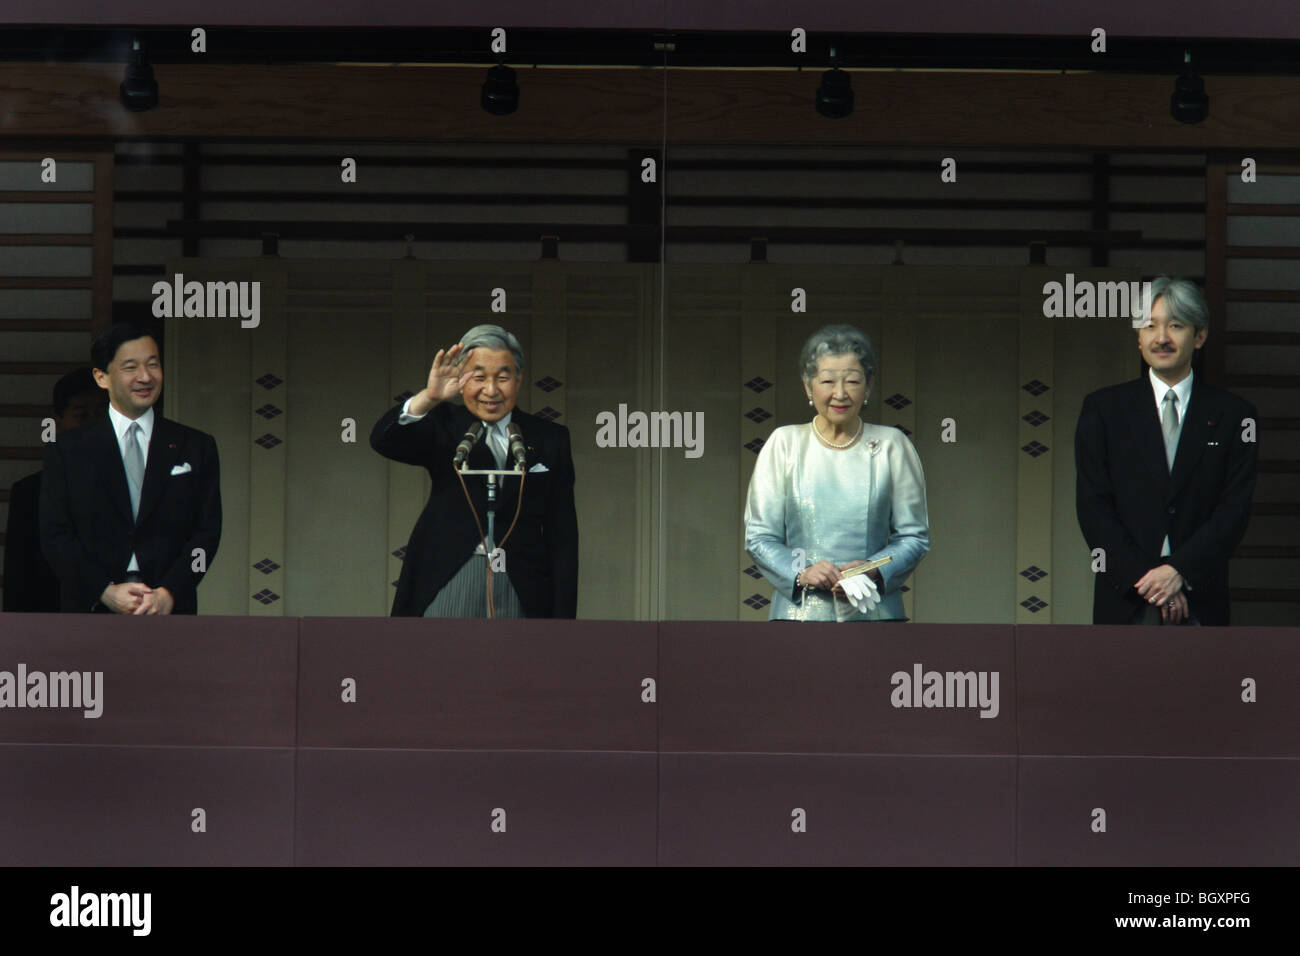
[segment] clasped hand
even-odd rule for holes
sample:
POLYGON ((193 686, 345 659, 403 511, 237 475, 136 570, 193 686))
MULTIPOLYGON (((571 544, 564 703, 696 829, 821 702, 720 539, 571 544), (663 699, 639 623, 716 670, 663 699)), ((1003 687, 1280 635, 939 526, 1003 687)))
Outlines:
POLYGON ((1170 565, 1165 564, 1150 570, 1134 585, 1139 594, 1150 603, 1160 605, 1162 619, 1174 623, 1179 623, 1188 616, 1188 605, 1186 596, 1182 589, 1184 582, 1179 572, 1170 565))
POLYGON ((873 572, 844 578, 843 572, 866 563, 863 559, 851 561, 839 566, 824 559, 807 567, 802 571, 800 582, 805 586, 829 591, 847 598, 858 610, 868 610, 880 603, 879 588, 872 576, 873 572))
POLYGON ((101 602, 116 613, 138 615, 171 614, 174 607, 174 599, 166 587, 152 588, 140 582, 127 582, 120 584, 109 584, 101 596, 101 602))

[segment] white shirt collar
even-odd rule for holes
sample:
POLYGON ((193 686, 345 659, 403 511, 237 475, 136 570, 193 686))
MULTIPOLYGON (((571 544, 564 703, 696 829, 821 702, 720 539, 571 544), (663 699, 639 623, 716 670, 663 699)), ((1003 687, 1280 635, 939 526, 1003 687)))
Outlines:
POLYGON ((1177 409, 1180 422, 1185 414, 1191 396, 1194 373, 1189 369, 1189 374, 1174 386, 1170 387, 1155 375, 1154 369, 1148 368, 1149 379, 1152 385, 1158 413, 1162 412, 1165 395, 1168 391, 1173 391, 1177 399, 1177 409))
POLYGON ((139 424, 141 429, 141 435, 146 447, 151 439, 152 428, 154 423, 154 411, 151 405, 139 418, 133 420, 124 415, 109 403, 109 417, 120 444, 124 441, 128 430, 133 421, 139 424))
POLYGON ((493 423, 489 423, 492 431, 499 431, 502 436, 506 435, 506 430, 511 420, 513 409, 501 419, 493 423))

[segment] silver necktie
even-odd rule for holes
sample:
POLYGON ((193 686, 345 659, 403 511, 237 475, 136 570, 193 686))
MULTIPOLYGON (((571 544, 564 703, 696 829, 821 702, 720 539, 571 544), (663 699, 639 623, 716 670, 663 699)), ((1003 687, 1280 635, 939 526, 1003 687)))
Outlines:
POLYGON ((128 429, 126 440, 126 448, 124 461, 129 491, 133 519, 138 515, 139 505, 145 468, 143 454, 138 439, 141 429, 137 422, 132 422, 128 429))
POLYGON ((1166 394, 1163 400, 1162 423, 1168 468, 1172 471, 1177 446, 1179 423, 1179 416, 1177 410, 1177 396, 1171 388, 1166 394))
POLYGON ((491 443, 491 448, 497 463, 498 469, 504 469, 506 459, 504 435, 504 428, 499 421, 492 424, 491 443))

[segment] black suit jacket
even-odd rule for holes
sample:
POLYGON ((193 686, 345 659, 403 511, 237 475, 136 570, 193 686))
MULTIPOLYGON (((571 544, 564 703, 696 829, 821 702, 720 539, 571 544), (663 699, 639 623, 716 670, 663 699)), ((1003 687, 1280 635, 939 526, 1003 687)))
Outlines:
MULTIPOLYGON (((442 401, 420 421, 399 425, 400 405, 387 412, 372 429, 371 446, 386 458, 426 468, 432 480, 431 494, 409 538, 392 610, 393 616, 422 616, 426 607, 481 543, 473 515, 452 464, 456 447, 474 419, 463 405, 442 401)), ((568 428, 515 409, 510 420, 519 426, 526 448, 527 475, 519 520, 504 548, 506 572, 528 618, 575 618, 577 600, 578 533, 574 491, 574 472, 568 428), (530 471, 536 463, 545 466, 546 472, 530 471)), ((499 544, 514 517, 521 480, 508 476, 499 484, 496 505, 496 536, 499 544)), ((479 519, 486 534, 486 480, 479 475, 464 478, 479 519)), ((469 469, 496 469, 492 453, 481 438, 466 461, 469 469)))
POLYGON ((1077 515, 1089 549, 1104 548, 1107 569, 1095 576, 1093 623, 1127 624, 1144 602, 1133 586, 1147 571, 1164 563, 1173 566, 1191 587, 1186 593, 1191 613, 1204 625, 1229 624, 1228 560, 1246 532, 1256 477, 1257 443, 1242 441, 1243 418, 1258 419, 1254 406, 1230 392, 1211 387, 1195 376, 1171 472, 1166 462, 1163 435, 1148 374, 1138 379, 1092 392, 1084 400, 1075 436, 1077 515), (1171 555, 1160 557, 1164 536, 1169 535, 1171 555))
POLYGON ((137 520, 132 519, 126 474, 115 432, 108 416, 60 436, 47 446, 41 504, 42 549, 60 580, 63 611, 106 611, 99 598, 108 583, 122 581, 134 551, 144 580, 151 587, 167 587, 174 599, 173 613, 197 613, 197 586, 204 573, 192 571, 194 548, 202 548, 210 568, 220 540, 221 510, 217 448, 212 436, 164 418, 156 411, 150 442, 137 520), (172 471, 187 464, 189 471, 174 475, 172 471))
POLYGON ((39 505, 42 474, 37 472, 16 481, 11 488, 4 551, 4 573, 3 610, 9 612, 57 612, 60 608, 59 580, 41 552, 39 525, 39 505))

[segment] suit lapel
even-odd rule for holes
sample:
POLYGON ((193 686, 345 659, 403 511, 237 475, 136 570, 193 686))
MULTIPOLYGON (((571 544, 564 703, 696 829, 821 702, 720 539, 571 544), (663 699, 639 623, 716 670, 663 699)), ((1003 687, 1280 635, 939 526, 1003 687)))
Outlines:
MULTIPOLYGON (((525 467, 530 468, 539 460, 534 446, 535 438, 531 437, 532 430, 526 415, 515 408, 511 421, 519 427, 521 439, 525 447, 525 467)), ((499 495, 499 502, 503 509, 508 505, 511 518, 518 500, 518 494, 521 484, 521 478, 514 476, 502 478, 499 495)), ((506 468, 512 470, 516 468, 515 459, 507 452, 506 468)))
POLYGON ((1213 405, 1199 377, 1194 377, 1192 392, 1182 426, 1167 495, 1171 499, 1177 495, 1192 473, 1204 453, 1207 441, 1218 422, 1222 411, 1213 405))
POLYGON ((174 465, 180 454, 176 431, 170 422, 155 411, 155 421, 151 436, 137 520, 137 524, 142 524, 157 504, 174 465))
POLYGON ((1166 457, 1163 432, 1154 406, 1154 392, 1148 376, 1144 374, 1133 385, 1130 422, 1138 457, 1156 481, 1156 487, 1166 489, 1169 481, 1169 469, 1166 457))
POLYGON ((115 429, 108 414, 104 413, 102 418, 86 428, 93 429, 89 434, 93 464, 99 474, 103 475, 103 487, 113 506, 127 523, 131 523, 130 497, 123 460, 115 429))

